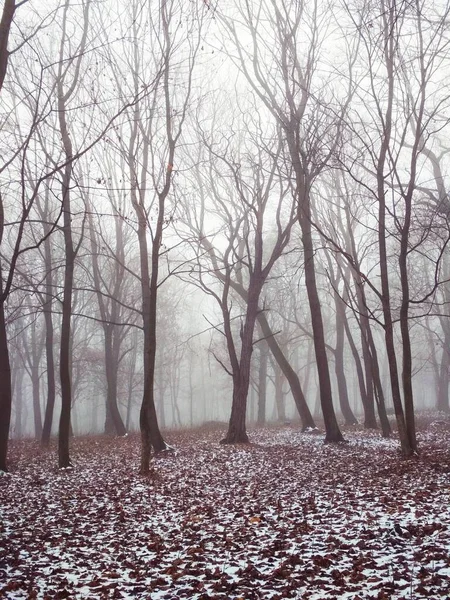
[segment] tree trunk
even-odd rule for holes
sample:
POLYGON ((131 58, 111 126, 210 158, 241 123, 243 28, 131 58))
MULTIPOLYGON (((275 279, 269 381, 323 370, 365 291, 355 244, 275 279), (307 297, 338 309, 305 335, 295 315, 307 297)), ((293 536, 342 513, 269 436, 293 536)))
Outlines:
POLYGON ((336 417, 333 404, 331 382, 327 355, 321 306, 317 286, 315 264, 315 253, 312 235, 310 185, 307 172, 302 165, 300 155, 295 120, 285 129, 290 155, 295 173, 296 185, 296 196, 298 216, 301 231, 301 235, 304 257, 304 274, 312 325, 317 372, 319 385, 321 405, 325 428, 325 442, 331 443, 344 441, 336 417))
POLYGON ((361 323, 361 340, 363 359, 365 374, 366 389, 365 402, 363 402, 364 414, 364 427, 368 429, 376 429, 377 427, 375 408, 374 386, 372 368, 372 358, 368 346, 366 337, 365 324, 361 323))
POLYGON ((288 381, 294 401, 302 422, 302 430, 304 431, 309 428, 315 429, 316 427, 314 419, 306 401, 299 378, 287 359, 276 340, 265 315, 262 311, 258 313, 258 321, 264 336, 266 339, 271 352, 274 358, 288 381))
MULTIPOLYGON (((5 318, 4 307, 4 302, 0 302, 0 471, 7 471, 7 453, 11 412, 12 399, 11 374, 5 318)), ((0 271, 0 279, 1 277, 1 269, 0 271)))
POLYGON ((350 328, 348 320, 344 321, 344 326, 348 341, 351 349, 354 362, 356 368, 360 394, 361 398, 361 402, 365 413, 365 406, 367 402, 367 396, 363 370, 361 362, 359 353, 353 338, 350 328))
POLYGON ((266 424, 266 404, 267 382, 267 363, 268 359, 267 352, 267 346, 264 340, 259 343, 259 359, 258 382, 258 400, 257 423, 259 426, 266 424))
POLYGON ((117 400, 118 378, 119 361, 118 352, 120 348, 118 343, 117 336, 113 340, 113 329, 114 325, 104 323, 105 370, 107 391, 106 396, 106 408, 105 433, 115 435, 124 436, 126 433, 126 429, 119 411, 117 400))
POLYGON ((449 400, 449 380, 450 358, 449 350, 450 346, 445 346, 442 350, 437 379, 437 399, 436 406, 437 410, 448 413, 450 411, 449 400))
POLYGON ((387 416, 385 398, 381 378, 377 351, 371 328, 369 327, 367 330, 369 350, 371 358, 372 375, 374 384, 374 391, 382 432, 382 436, 386 438, 390 437, 392 431, 390 423, 387 416))
POLYGON ((278 364, 274 365, 274 376, 275 398, 275 405, 277 410, 278 420, 279 422, 284 423, 286 422, 285 399, 283 390, 284 376, 278 364))
POLYGON ((49 445, 52 428, 56 391, 54 355, 54 331, 52 315, 52 305, 53 283, 50 240, 47 238, 44 244, 46 271, 45 291, 46 297, 43 309, 45 324, 45 341, 46 357, 47 379, 47 398, 41 442, 45 446, 49 445))
POLYGON ((128 374, 127 397, 127 402, 126 421, 125 425, 127 431, 130 431, 131 423, 131 419, 133 400, 133 393, 134 383, 135 369, 137 354, 137 337, 136 330, 134 330, 132 336, 132 349, 128 361, 129 367, 128 374))
POLYGON ((10 31, 16 8, 16 4, 15 0, 5 0, 3 8, 2 17, 0 23, 0 90, 2 89, 7 70, 7 66, 9 57, 8 44, 10 31))
POLYGON ((140 414, 141 438, 142 442, 141 455, 141 474, 149 473, 150 453, 152 446, 155 452, 159 452, 167 448, 159 429, 155 405, 154 390, 156 354, 156 323, 158 280, 159 252, 162 235, 162 227, 164 215, 164 203, 158 214, 157 227, 152 244, 151 269, 151 276, 149 276, 147 255, 143 255, 143 248, 147 249, 146 238, 146 218, 144 213, 143 219, 140 223, 139 235, 141 254, 141 278, 143 293, 144 356, 144 390, 140 414))
POLYGON ((344 330, 346 317, 345 304, 336 292, 334 296, 335 303, 336 329, 335 367, 336 379, 337 380, 341 411, 347 425, 353 425, 357 424, 357 420, 352 412, 349 401, 347 384, 344 365, 344 330))
POLYGON ((63 213, 64 223, 63 228, 65 247, 65 266, 63 294, 60 351, 60 373, 61 395, 61 411, 59 425, 59 437, 58 441, 59 463, 59 468, 66 468, 71 466, 69 451, 69 446, 72 393, 71 386, 71 374, 70 355, 72 298, 74 263, 75 259, 72 238, 70 200, 70 193, 69 188, 71 176, 71 166, 66 166, 63 182, 63 213))
POLYGON ((93 211, 87 195, 85 201, 88 214, 92 255, 93 277, 102 324, 104 343, 106 390, 105 415, 105 424, 104 428, 105 434, 122 436, 126 434, 126 429, 117 404, 118 374, 120 363, 119 357, 122 338, 118 329, 117 323, 120 318, 120 312, 118 302, 120 298, 123 281, 124 269, 123 233, 119 219, 115 218, 116 247, 117 253, 114 271, 114 283, 110 292, 111 298, 109 311, 102 294, 102 282, 98 257, 99 252, 96 234, 94 227, 93 211))
POLYGON ((34 423, 35 435, 36 439, 41 439, 42 433, 42 419, 40 403, 40 380, 39 376, 38 365, 34 365, 32 369, 31 376, 32 387, 33 409, 34 423))
POLYGON ((393 32, 396 16, 394 8, 390 7, 383 17, 384 23, 384 49, 387 74, 387 104, 384 119, 382 140, 376 168, 378 211, 378 238, 381 286, 382 292, 382 305, 384 321, 386 352, 388 361, 392 395, 401 449, 404 456, 410 456, 414 451, 409 439, 403 410, 395 345, 392 313, 391 310, 388 259, 386 239, 387 235, 386 218, 386 196, 384 171, 392 134, 392 121, 394 97, 394 59, 396 48, 393 32))
POLYGON ((22 437, 23 429, 23 422, 22 418, 23 412, 23 386, 24 374, 23 369, 16 364, 13 368, 14 375, 12 379, 12 390, 13 404, 15 408, 14 433, 14 437, 19 439, 22 437))
POLYGON ((310 309, 312 326, 314 338, 314 346, 319 384, 321 406, 325 429, 325 442, 340 442, 344 440, 337 421, 333 405, 331 383, 327 357, 321 308, 316 281, 314 250, 312 239, 310 212, 307 199, 303 199, 299 217, 301 226, 304 255, 304 267, 306 286, 310 309))
POLYGON ((75 251, 72 232, 71 190, 73 166, 73 148, 66 117, 66 105, 75 90, 80 74, 79 69, 83 55, 88 31, 90 0, 86 1, 84 8, 83 32, 77 56, 65 61, 64 56, 64 46, 67 41, 67 14, 69 7, 69 1, 64 5, 63 22, 63 29, 61 37, 57 84, 57 96, 59 127, 65 156, 67 163, 62 172, 62 205, 63 225, 62 230, 64 238, 65 261, 63 291, 60 355, 61 411, 59 425, 58 451, 60 468, 66 468, 71 466, 69 451, 69 441, 71 426, 72 385, 71 378, 71 337, 72 300, 75 257, 75 251), (76 68, 74 78, 66 93, 64 88, 66 69, 75 60, 76 68))
POLYGON ((246 417, 247 401, 250 379, 251 360, 253 349, 253 338, 258 312, 258 304, 263 282, 259 280, 259 273, 252 273, 249 285, 245 321, 241 331, 241 350, 238 368, 234 367, 233 378, 233 391, 232 406, 227 435, 221 442, 225 444, 244 443, 248 443, 249 441, 246 431, 246 417))

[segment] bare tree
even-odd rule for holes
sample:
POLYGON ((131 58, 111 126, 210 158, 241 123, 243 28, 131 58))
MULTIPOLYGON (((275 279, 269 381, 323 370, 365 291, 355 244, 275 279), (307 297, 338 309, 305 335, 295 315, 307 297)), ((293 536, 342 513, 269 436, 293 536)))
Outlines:
POLYGON ((203 142, 208 152, 208 168, 206 172, 195 166, 196 190, 200 200, 189 205, 183 204, 183 213, 187 213, 188 226, 197 239, 197 266, 195 273, 200 287, 215 299, 220 307, 228 356, 228 365, 218 357, 217 358, 232 378, 233 396, 228 431, 223 443, 247 443, 246 415, 255 327, 260 311, 260 300, 262 289, 270 274, 272 268, 289 244, 291 230, 296 220, 295 211, 289 197, 290 188, 279 166, 281 143, 273 133, 265 130, 261 116, 256 116, 243 123, 246 136, 238 135, 236 140, 225 138, 221 140, 216 131, 210 133, 210 140, 203 136, 203 142), (220 221, 217 231, 209 232, 207 216, 210 212, 220 221), (240 303, 233 293, 236 284, 243 290, 240 303), (224 250, 214 241, 215 237, 224 242, 224 250), (268 224, 271 219, 273 224, 271 231, 268 224), (215 291, 218 280, 222 285, 215 291))
POLYGON ((338 442, 343 440, 334 412, 321 306, 316 280, 315 255, 311 214, 311 191, 315 181, 327 165, 339 138, 349 95, 345 100, 343 108, 336 111, 336 98, 326 97, 323 78, 317 78, 316 71, 319 60, 321 41, 326 34, 330 13, 326 10, 321 11, 316 1, 309 8, 304 2, 265 0, 257 6, 246 2, 239 3, 239 19, 228 19, 224 16, 222 20, 235 47, 239 67, 255 92, 282 130, 294 174, 295 187, 293 191, 302 237, 305 268, 305 282, 311 314, 322 409, 326 431, 326 442, 338 442), (251 43, 245 46, 240 42, 243 36, 250 37, 251 43), (301 37, 307 29, 309 43, 300 42, 301 37))
POLYGON ((355 119, 352 128, 354 149, 358 158, 350 169, 352 177, 358 180, 368 195, 376 200, 377 243, 379 255, 380 290, 372 284, 371 289, 381 303, 386 350, 389 363, 391 390, 402 451, 405 456, 417 452, 412 378, 413 372, 411 338, 411 307, 418 307, 433 292, 412 288, 411 272, 414 255, 420 253, 430 230, 415 226, 415 216, 420 221, 419 209, 420 203, 417 191, 424 162, 424 140, 432 140, 436 132, 433 119, 439 119, 450 98, 447 86, 436 88, 434 79, 437 65, 447 53, 445 27, 450 7, 446 4, 438 16, 432 7, 428 13, 419 1, 403 6, 391 0, 382 0, 375 5, 365 3, 356 13, 351 5, 346 6, 365 48, 363 67, 368 70, 368 76, 361 88, 367 110, 361 124, 361 115, 354 111, 351 116, 355 119), (397 317, 400 328, 402 369, 399 373, 394 327, 397 317), (404 35, 407 30, 409 39, 406 45, 404 35), (380 143, 373 144, 375 134, 380 143), (395 268, 395 280, 391 273, 395 268))
POLYGON ((137 234, 139 246, 144 344, 144 390, 140 416, 141 440, 141 473, 149 473, 151 449, 158 453, 167 447, 159 428, 155 404, 155 371, 157 347, 157 309, 160 280, 160 257, 163 251, 163 238, 166 227, 170 227, 173 208, 170 201, 174 178, 177 171, 177 150, 181 142, 187 114, 193 100, 194 68, 200 46, 202 20, 208 11, 206 6, 187 4, 177 0, 164 0, 144 11, 142 2, 136 0, 131 5, 133 44, 116 60, 120 68, 115 69, 115 82, 120 93, 125 93, 128 82, 124 80, 120 66, 123 62, 131 74, 129 87, 137 95, 145 78, 153 77, 155 82, 152 95, 147 97, 145 102, 136 103, 130 114, 129 129, 118 132, 116 142, 127 163, 131 203, 137 219, 137 234))

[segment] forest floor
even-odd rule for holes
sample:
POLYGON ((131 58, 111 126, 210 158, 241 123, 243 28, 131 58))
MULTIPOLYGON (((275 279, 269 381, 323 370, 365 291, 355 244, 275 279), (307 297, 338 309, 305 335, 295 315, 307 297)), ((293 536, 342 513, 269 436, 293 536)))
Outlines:
POLYGON ((155 459, 152 478, 138 476, 139 438, 135 435, 119 439, 88 437, 72 440, 73 470, 59 471, 55 466, 55 448, 44 451, 33 441, 12 441, 10 448, 11 473, 0 476, 0 597, 10 599, 30 598, 151 599, 271 599, 292 598, 317 600, 450 598, 450 420, 425 418, 419 430, 421 456, 407 461, 400 458, 396 440, 381 440, 378 433, 355 428, 346 430, 347 444, 323 445, 323 435, 301 433, 293 426, 252 430, 250 446, 219 446, 220 429, 167 433, 167 440, 176 449, 155 459))

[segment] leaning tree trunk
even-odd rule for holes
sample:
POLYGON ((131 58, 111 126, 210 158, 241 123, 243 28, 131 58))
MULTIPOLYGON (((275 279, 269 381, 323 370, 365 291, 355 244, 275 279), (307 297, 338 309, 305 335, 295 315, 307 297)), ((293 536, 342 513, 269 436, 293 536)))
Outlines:
POLYGON ((334 294, 335 306, 336 341, 335 356, 335 370, 341 409, 342 414, 345 420, 345 425, 354 425, 358 423, 356 418, 351 409, 349 401, 347 384, 344 365, 344 335, 345 327, 344 323, 346 318, 345 304, 337 293, 334 294))
POLYGON ((284 395, 283 390, 283 382, 284 378, 281 369, 278 364, 272 363, 274 374, 275 401, 275 405, 277 410, 278 421, 282 423, 286 423, 286 411, 284 395))
MULTIPOLYGON (((352 221, 348 204, 345 208, 347 230, 347 241, 348 249, 352 254, 355 268, 351 270, 355 290, 359 315, 359 323, 361 339, 361 344, 365 375, 365 380, 364 393, 362 393, 362 387, 360 382, 361 396, 364 412, 364 428, 377 429, 375 410, 375 394, 372 364, 372 357, 368 341, 372 335, 363 280, 360 273, 357 245, 355 241, 354 232, 351 225, 352 221)), ((350 295, 346 287, 346 296, 350 295)), ((346 273, 349 274, 349 268, 346 273)))
POLYGON ((286 378, 289 384, 294 401, 302 422, 302 430, 315 429, 316 425, 313 417, 306 401, 299 378, 297 374, 290 364, 288 360, 277 342, 265 315, 261 310, 258 315, 258 321, 264 336, 266 339, 271 352, 278 365, 286 378))
MULTIPOLYGON (((315 422, 307 403, 297 374, 290 364, 282 350, 277 342, 275 337, 265 315, 264 311, 260 310, 258 312, 257 319, 262 332, 266 340, 272 355, 281 369, 289 384, 294 401, 302 422, 302 430, 312 429, 316 428, 315 422)), ((230 280, 229 284, 241 297, 246 303, 248 298, 247 292, 242 285, 230 280)))
POLYGON ((361 340, 363 360, 365 372, 366 392, 365 402, 363 403, 364 413, 364 427, 367 429, 376 429, 377 427, 375 408, 375 404, 374 385, 372 367, 372 357, 368 346, 366 334, 367 328, 371 326, 361 317, 361 321, 360 325, 361 329, 361 340))
POLYGON ((349 343, 353 358, 353 360, 356 369, 359 388, 361 398, 361 402, 364 409, 364 404, 366 401, 366 389, 363 370, 359 354, 351 332, 350 327, 348 321, 345 321, 344 325, 347 338, 349 343))

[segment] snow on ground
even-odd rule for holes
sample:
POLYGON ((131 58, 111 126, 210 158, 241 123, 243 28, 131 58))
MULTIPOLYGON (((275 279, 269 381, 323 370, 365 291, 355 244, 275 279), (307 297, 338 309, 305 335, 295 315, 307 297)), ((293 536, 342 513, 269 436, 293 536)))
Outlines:
POLYGON ((73 441, 74 470, 57 471, 54 450, 44 452, 31 440, 11 443, 11 473, 0 479, 0 597, 10 599, 110 598, 175 599, 275 599, 334 600, 450 598, 450 423, 431 423, 420 432, 421 457, 403 461, 397 451, 398 442, 380 439, 378 433, 357 429, 346 432, 347 444, 324 445, 320 434, 303 434, 291 427, 254 430, 251 446, 219 446, 221 431, 172 433, 167 440, 177 449, 155 460, 155 475, 151 478, 140 477, 136 470, 139 460, 139 440, 136 435, 120 439, 84 438, 73 441))

